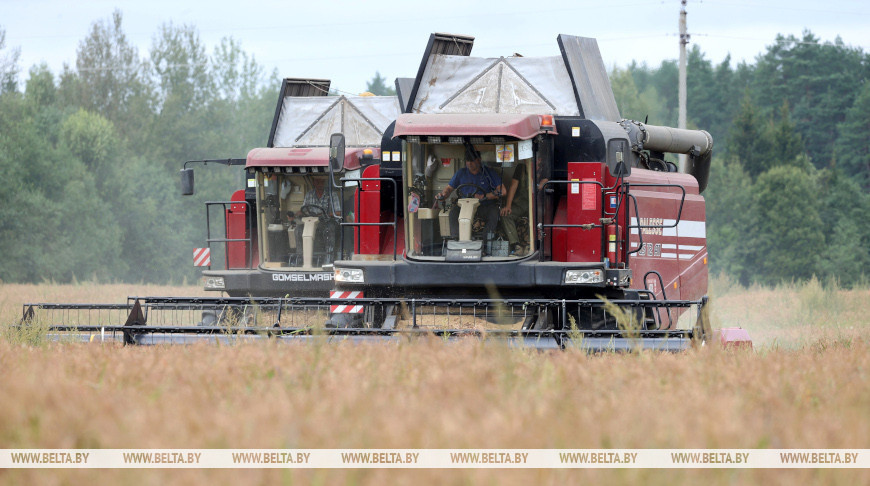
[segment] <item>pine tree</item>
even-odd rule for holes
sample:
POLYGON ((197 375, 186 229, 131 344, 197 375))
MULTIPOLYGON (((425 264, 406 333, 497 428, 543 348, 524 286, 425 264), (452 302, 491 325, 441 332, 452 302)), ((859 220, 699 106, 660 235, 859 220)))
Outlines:
POLYGON ((396 94, 394 89, 386 86, 385 79, 376 71, 375 75, 371 81, 367 82, 367 86, 366 90, 371 93, 375 95, 382 96, 390 95, 391 96, 396 94))
POLYGON ((807 279, 816 274, 819 268, 819 259, 825 246, 817 184, 812 176, 799 168, 790 166, 773 167, 760 176, 754 186, 753 217, 750 229, 742 243, 751 253, 749 260, 752 271, 752 280, 767 284, 773 284, 792 279, 807 279))
POLYGON ((855 179, 866 191, 870 191, 870 138, 868 134, 870 130, 870 83, 865 83, 861 89, 852 106, 847 110, 844 122, 838 125, 837 130, 839 134, 835 146, 835 163, 837 168, 841 169, 844 174, 855 179))

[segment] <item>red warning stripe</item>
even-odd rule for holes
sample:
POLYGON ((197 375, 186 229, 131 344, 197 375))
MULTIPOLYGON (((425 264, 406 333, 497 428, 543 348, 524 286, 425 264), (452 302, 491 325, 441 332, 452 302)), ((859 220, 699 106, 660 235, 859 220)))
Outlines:
POLYGON ((210 266, 210 248, 194 248, 193 255, 194 265, 199 267, 204 266, 210 266))
MULTIPOLYGON (((364 313, 364 305, 333 305, 329 308, 331 313, 364 313)), ((363 298, 365 294, 361 291, 330 291, 330 298, 343 299, 348 299, 363 298)))

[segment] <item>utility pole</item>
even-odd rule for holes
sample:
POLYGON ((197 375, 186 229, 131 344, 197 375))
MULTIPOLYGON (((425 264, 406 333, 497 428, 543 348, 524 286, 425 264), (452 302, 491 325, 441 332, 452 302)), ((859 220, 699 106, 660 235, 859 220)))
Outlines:
MULTIPOLYGON (((681 5, 679 21, 679 47, 680 45, 678 92, 678 128, 682 129, 686 129, 686 121, 687 117, 686 113, 687 97, 686 70, 686 45, 688 44, 690 36, 687 32, 686 15, 686 8, 687 0, 681 0, 681 5)), ((679 154, 679 168, 680 172, 687 172, 687 156, 684 154, 679 154)))

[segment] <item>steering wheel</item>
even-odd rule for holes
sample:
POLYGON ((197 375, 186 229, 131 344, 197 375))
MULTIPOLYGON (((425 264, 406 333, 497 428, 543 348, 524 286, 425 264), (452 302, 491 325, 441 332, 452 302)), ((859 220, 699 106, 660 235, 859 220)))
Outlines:
POLYGON ((299 213, 302 217, 317 217, 322 218, 326 216, 326 212, 321 206, 317 205, 310 204, 306 204, 300 208, 299 213))
POLYGON ((484 199, 487 193, 487 191, 481 186, 476 184, 470 183, 465 183, 459 185, 453 192, 455 193, 457 198, 472 197, 479 192, 484 195, 484 199), (467 196, 462 196, 460 189, 466 187, 471 187, 477 189, 471 195, 467 196))

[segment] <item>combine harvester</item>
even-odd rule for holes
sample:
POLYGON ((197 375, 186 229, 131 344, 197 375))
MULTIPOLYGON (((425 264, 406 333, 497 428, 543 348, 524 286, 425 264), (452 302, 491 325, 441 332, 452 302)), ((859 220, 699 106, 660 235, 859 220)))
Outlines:
MULTIPOLYGON (((131 299, 126 321, 110 327, 129 343, 183 341, 202 334, 227 333, 295 340, 319 333, 341 339, 390 340, 421 334, 434 334, 447 339, 471 335, 537 348, 560 349, 573 346, 591 351, 646 349, 676 351, 711 339, 706 311, 707 263, 704 198, 713 144, 708 132, 656 126, 620 118, 595 39, 559 35, 560 57, 472 58, 473 37, 432 34, 416 77, 396 80, 401 115, 385 129, 376 164, 361 167, 362 177, 349 173, 348 157, 357 144, 354 131, 335 129, 330 141, 328 169, 345 208, 353 207, 355 217, 339 221, 341 244, 328 260, 334 267, 332 298, 303 297, 296 293, 280 297, 282 286, 253 284, 255 277, 227 287, 234 270, 206 275, 224 279, 224 290, 234 297, 223 299, 131 299), (196 326, 163 325, 145 317, 157 310, 199 312, 210 311, 234 309, 232 320, 223 312, 196 326), (300 308, 323 311, 322 321, 292 322, 300 308), (668 154, 686 154, 688 161, 683 173, 664 157, 668 154), (238 308, 255 308, 253 319, 239 318, 238 308), (248 292, 258 298, 237 297, 248 292)), ((268 262, 284 264, 284 250, 271 233, 258 243, 244 241, 269 257, 248 275, 294 275, 288 270, 269 268, 268 262)), ((279 224, 270 211, 281 206, 261 195, 254 201, 259 227, 279 224)), ((271 160, 256 170, 258 192, 267 195, 266 181, 277 165, 271 160)), ((751 343, 743 330, 726 330, 717 338, 725 344, 751 343)), ((53 326, 55 331, 99 332, 99 326, 53 326)), ((41 305, 25 306, 25 317, 34 320, 41 305)), ((241 242, 227 233, 228 244, 241 242)))

